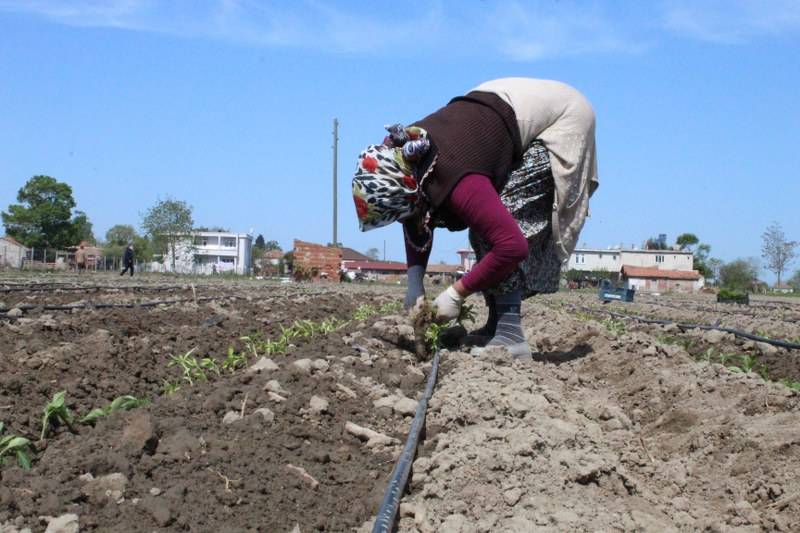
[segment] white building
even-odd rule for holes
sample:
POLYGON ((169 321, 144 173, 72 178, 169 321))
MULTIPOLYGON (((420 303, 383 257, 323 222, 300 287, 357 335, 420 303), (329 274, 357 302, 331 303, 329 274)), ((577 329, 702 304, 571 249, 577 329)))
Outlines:
POLYGON ((606 271, 620 274, 624 265, 639 267, 650 267, 664 270, 687 271, 693 270, 693 255, 691 251, 669 250, 602 249, 583 248, 574 250, 569 259, 567 269, 587 271, 606 271))
POLYGON ((17 241, 12 237, 8 236, 0 237, 0 268, 21 268, 24 260, 29 252, 29 249, 17 241))
MULTIPOLYGON (((209 274, 231 272, 239 274, 249 274, 251 270, 251 254, 253 243, 252 235, 241 233, 234 233, 214 231, 199 231, 193 233, 192 238, 180 243, 176 251, 175 271, 180 273, 209 274)), ((168 272, 172 270, 172 254, 168 253, 164 260, 164 265, 168 272)))

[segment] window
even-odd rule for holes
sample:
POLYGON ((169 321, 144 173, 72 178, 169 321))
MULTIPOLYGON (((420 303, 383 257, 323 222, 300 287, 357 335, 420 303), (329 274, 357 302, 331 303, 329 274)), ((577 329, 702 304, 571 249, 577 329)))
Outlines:
POLYGON ((665 259, 664 255, 656 255, 655 258, 655 262, 658 263, 663 263, 665 259))
POLYGON ((585 263, 585 258, 584 254, 576 254, 576 262, 577 264, 581 264, 585 263))
POLYGON ((603 254, 601 253, 599 254, 598 255, 598 259, 602 259, 603 258, 603 254))
POLYGON ((227 237, 223 237, 221 240, 221 245, 224 247, 228 247, 232 248, 236 246, 236 242, 235 238, 227 237))
POLYGON ((613 254, 612 257, 612 259, 616 261, 618 259, 618 255, 617 254, 613 254))
POLYGON ((220 257, 220 262, 222 263, 233 264, 234 262, 234 258, 232 257, 220 257))

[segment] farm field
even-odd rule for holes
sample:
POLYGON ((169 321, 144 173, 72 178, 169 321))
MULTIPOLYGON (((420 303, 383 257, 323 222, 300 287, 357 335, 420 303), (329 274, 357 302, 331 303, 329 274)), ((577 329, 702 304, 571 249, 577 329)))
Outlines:
MULTIPOLYGON (((0 532, 59 530, 59 522, 79 524, 80 531, 369 531, 431 366, 413 357, 411 331, 398 312, 401 288, 352 284, 273 284, 253 282, 94 277, 0 278, 0 418, 7 433, 31 439, 31 470, 20 468, 13 457, 0 470, 0 532), (43 408, 62 390, 73 428, 54 417, 43 424, 43 408), (128 395, 147 402, 109 409, 113 400, 128 395), (106 408, 93 422, 80 420, 96 408, 106 408)), ((441 374, 429 406, 426 432, 400 512, 399 531, 759 531, 800 529, 800 412, 798 353, 723 333, 636 322, 609 315, 606 311, 686 323, 726 326, 774 339, 800 338, 800 303, 756 301, 749 307, 715 304, 707 297, 638 297, 636 303, 601 305, 592 294, 561 293, 528 300, 523 307, 525 331, 536 353, 534 362, 512 362, 498 352, 475 358, 456 348, 443 353, 441 374)))

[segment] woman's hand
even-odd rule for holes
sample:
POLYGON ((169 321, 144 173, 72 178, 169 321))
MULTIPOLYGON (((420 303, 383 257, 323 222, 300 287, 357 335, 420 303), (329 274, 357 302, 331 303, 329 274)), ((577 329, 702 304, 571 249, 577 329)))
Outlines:
POLYGON ((443 323, 459 318, 462 305, 469 293, 460 285, 460 281, 455 284, 450 286, 444 291, 434 300, 433 304, 436 310, 436 322, 443 323))

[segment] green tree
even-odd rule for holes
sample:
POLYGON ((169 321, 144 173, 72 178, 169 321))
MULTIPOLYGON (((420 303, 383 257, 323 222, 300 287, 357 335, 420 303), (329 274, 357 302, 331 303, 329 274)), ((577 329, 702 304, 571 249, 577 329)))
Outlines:
POLYGON ((752 259, 739 259, 723 265, 720 269, 720 280, 722 287, 740 291, 750 291, 757 279, 759 269, 756 260, 752 259))
MULTIPOLYGON (((71 187, 49 176, 39 175, 33 177, 18 191, 17 198, 18 204, 10 205, 7 212, 3 211, 1 217, 7 233, 28 247, 43 247, 62 248, 75 244, 75 221, 72 217, 72 211, 75 205, 71 187)), ((81 231, 85 233, 87 220, 84 215, 78 220, 82 225, 81 231)))
POLYGON ((254 245, 255 248, 265 249, 265 240, 262 234, 259 234, 256 239, 254 245))
POLYGON ((363 254, 373 260, 378 260, 380 251, 376 248, 373 247, 368 249, 363 254))
POLYGON ((282 249, 278 242, 275 240, 271 240, 264 243, 264 250, 269 251, 275 250, 280 251, 282 251, 282 249))
POLYGON ((95 245, 96 241, 93 231, 93 225, 89 220, 87 215, 82 211, 76 210, 75 215, 72 220, 73 243, 78 243, 82 241, 85 241, 90 244, 95 245))
POLYGON ((699 243, 699 239, 695 234, 689 233, 683 233, 676 238, 676 244, 679 246, 681 250, 691 250, 691 247, 699 243))
POLYGON ((175 268, 178 244, 191 238, 194 222, 192 216, 192 207, 183 201, 168 198, 159 201, 143 215, 142 225, 155 249, 162 254, 170 253, 173 272, 175 268))
POLYGON ((137 233, 132 225, 118 224, 109 229, 106 233, 105 238, 105 242, 103 247, 105 255, 113 257, 121 257, 128 244, 133 244, 135 257, 140 260, 150 260, 153 254, 149 240, 146 236, 142 236, 137 233))
POLYGON ((774 221, 765 231, 762 235, 762 257, 767 260, 767 269, 777 275, 777 285, 781 285, 781 277, 786 268, 790 265, 797 255, 795 250, 799 243, 795 241, 788 241, 780 224, 774 221))

